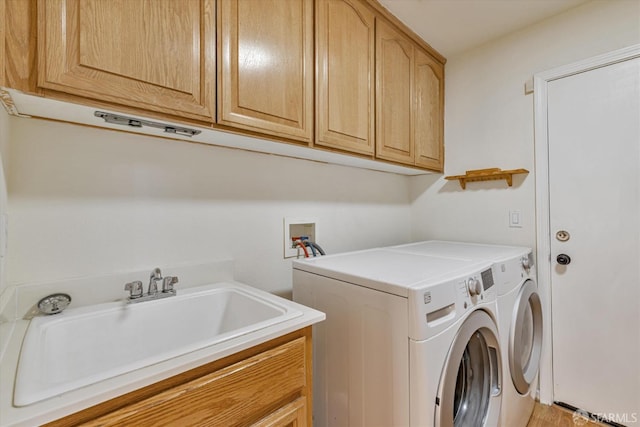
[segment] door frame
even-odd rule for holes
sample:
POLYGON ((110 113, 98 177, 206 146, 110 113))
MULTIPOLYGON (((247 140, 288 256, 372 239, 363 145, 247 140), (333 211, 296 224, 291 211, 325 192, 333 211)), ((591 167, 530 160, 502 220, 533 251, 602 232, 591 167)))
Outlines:
POLYGON ((552 404, 554 400, 552 357, 551 282, 552 267, 551 260, 551 242, 549 192, 548 106, 547 99, 549 82, 610 65, 640 57, 640 43, 628 47, 539 73, 534 74, 534 129, 536 224, 536 244, 538 291, 541 298, 543 314, 543 339, 539 381, 540 387, 539 401, 544 404, 552 404))

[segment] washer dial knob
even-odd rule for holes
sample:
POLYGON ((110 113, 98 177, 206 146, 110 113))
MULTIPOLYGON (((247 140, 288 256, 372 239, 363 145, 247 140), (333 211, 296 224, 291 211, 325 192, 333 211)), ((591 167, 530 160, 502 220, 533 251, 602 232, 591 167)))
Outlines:
POLYGON ((479 295, 482 291, 482 286, 480 281, 476 278, 470 277, 467 281, 467 286, 470 296, 472 296, 479 295))

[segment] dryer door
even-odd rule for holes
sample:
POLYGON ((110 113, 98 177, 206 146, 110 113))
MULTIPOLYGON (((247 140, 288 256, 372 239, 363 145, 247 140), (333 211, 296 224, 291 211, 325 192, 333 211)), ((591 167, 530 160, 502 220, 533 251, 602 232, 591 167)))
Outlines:
POLYGON ((441 378, 436 405, 436 427, 465 427, 496 426, 499 419, 501 400, 501 361, 497 328, 492 318, 484 310, 476 310, 462 324, 450 348, 441 378))
POLYGON ((535 380, 539 367, 541 354, 542 336, 542 311, 540 299, 535 282, 529 278, 521 287, 515 302, 512 314, 508 353, 511 378, 516 389, 522 395, 529 393, 531 384, 535 380))

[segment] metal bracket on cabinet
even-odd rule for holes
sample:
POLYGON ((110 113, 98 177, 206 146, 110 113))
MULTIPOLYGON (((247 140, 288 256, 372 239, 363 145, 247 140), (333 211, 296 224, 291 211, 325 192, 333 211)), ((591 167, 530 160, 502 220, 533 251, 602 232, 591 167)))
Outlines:
POLYGON ((97 117, 103 118, 107 123, 130 126, 139 128, 144 126, 162 129, 167 133, 177 134, 179 135, 191 137, 200 134, 200 130, 171 125, 169 124, 140 119, 126 116, 103 112, 99 111, 95 111, 94 114, 97 117))

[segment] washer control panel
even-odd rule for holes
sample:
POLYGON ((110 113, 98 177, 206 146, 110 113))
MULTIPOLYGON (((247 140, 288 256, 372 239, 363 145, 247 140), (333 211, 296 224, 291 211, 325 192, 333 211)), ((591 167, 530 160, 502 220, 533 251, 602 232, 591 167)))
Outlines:
POLYGON ((467 289, 470 296, 476 296, 481 294, 483 289, 481 281, 478 278, 474 277, 470 277, 467 281, 467 289))
POLYGON ((484 288, 482 288, 486 291, 495 285, 493 274, 493 270, 490 268, 483 271, 482 271, 481 275, 484 288))
POLYGON ((422 288, 416 288, 409 291, 409 315, 410 323, 409 332, 412 339, 421 340, 439 333, 470 311, 484 304, 495 302, 497 295, 497 286, 495 286, 493 272, 490 264, 484 264, 477 269, 471 270, 455 279, 432 284, 427 284, 422 288))
POLYGON ((488 268, 489 269, 484 270, 478 275, 472 276, 467 279, 465 283, 467 292, 470 297, 473 297, 482 295, 483 291, 487 291, 494 286, 495 282, 494 281, 492 269, 488 268))

